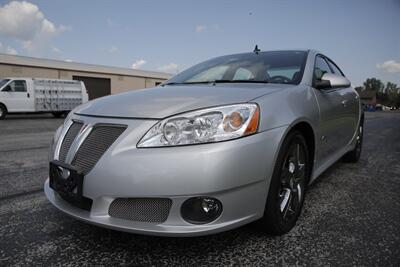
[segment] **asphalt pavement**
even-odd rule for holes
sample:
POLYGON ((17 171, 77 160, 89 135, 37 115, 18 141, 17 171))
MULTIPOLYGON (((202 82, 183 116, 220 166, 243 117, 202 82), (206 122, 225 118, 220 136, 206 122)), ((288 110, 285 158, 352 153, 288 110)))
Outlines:
POLYGON ((48 115, 26 115, 10 116, 0 122, 0 266, 69 265, 73 266, 102 265, 112 266, 119 265, 169 265, 197 266, 223 265, 252 266, 256 265, 311 266, 400 266, 400 112, 376 112, 366 114, 364 145, 360 162, 356 164, 337 163, 325 172, 308 190, 303 211, 296 227, 289 233, 280 237, 272 237, 258 231, 250 225, 216 235, 192 238, 172 238, 143 236, 109 230, 83 223, 61 213, 46 200, 42 188, 47 175, 48 151, 53 132, 62 123, 62 119, 55 119, 48 115))

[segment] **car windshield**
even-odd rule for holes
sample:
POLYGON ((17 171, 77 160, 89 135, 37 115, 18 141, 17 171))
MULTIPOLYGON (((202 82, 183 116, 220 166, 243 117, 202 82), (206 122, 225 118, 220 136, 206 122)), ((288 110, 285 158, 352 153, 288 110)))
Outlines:
POLYGON ((1 79, 0 82, 0 88, 1 88, 10 80, 8 79, 1 79))
POLYGON ((186 84, 222 82, 230 83, 241 82, 267 83, 299 84, 302 78, 306 60, 307 52, 303 51, 272 51, 270 52, 251 53, 223 56, 209 60, 194 66, 168 80, 165 84, 169 85, 176 84, 186 84))

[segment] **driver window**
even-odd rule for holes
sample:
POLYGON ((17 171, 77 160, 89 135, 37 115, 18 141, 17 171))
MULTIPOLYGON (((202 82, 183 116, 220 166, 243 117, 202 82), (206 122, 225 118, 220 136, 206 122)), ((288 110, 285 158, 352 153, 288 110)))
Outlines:
POLYGON ((26 92, 27 90, 26 86, 26 82, 23 80, 14 80, 16 81, 12 81, 8 86, 11 88, 11 92, 26 92))
POLYGON ((255 77, 251 71, 245 68, 241 68, 243 67, 237 69, 233 78, 233 80, 250 80, 255 78, 255 77))
POLYGON ((332 73, 330 68, 328 64, 325 59, 319 56, 317 56, 316 59, 314 71, 314 79, 319 80, 320 80, 325 73, 332 73))

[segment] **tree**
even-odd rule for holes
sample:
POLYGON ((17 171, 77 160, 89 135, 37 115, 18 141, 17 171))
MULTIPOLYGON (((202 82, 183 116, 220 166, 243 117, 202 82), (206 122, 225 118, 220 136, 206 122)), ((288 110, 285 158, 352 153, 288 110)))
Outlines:
POLYGON ((364 86, 365 90, 370 90, 374 91, 379 92, 384 90, 384 85, 379 79, 373 78, 369 78, 364 82, 364 86))
POLYGON ((360 90, 359 92, 363 90, 375 91, 376 92, 377 102, 383 105, 394 107, 400 107, 400 88, 397 87, 397 84, 391 82, 387 82, 386 85, 382 83, 379 79, 373 78, 368 78, 364 83, 364 87, 357 87, 358 90, 360 90))
POLYGON ((386 86, 385 87, 385 92, 397 91, 397 84, 391 82, 387 82, 386 86))
POLYGON ((398 103, 399 97, 399 91, 396 84, 389 82, 387 82, 385 89, 385 93, 387 96, 387 101, 390 106, 396 106, 396 107, 400 105, 399 101, 398 103))

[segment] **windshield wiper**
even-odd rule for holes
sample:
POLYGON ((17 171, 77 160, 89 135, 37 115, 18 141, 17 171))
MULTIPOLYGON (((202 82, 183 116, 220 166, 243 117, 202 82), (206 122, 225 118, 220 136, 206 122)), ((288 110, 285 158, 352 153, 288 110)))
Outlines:
POLYGON ((223 79, 219 80, 209 81, 212 83, 268 83, 268 81, 266 80, 224 80, 223 79))
POLYGON ((200 81, 196 82, 173 82, 162 84, 162 86, 167 85, 177 85, 192 84, 206 84, 214 82, 212 81, 200 81))
POLYGON ((260 80, 262 81, 256 80, 227 80, 222 79, 218 80, 203 81, 189 82, 173 82, 162 84, 162 86, 169 85, 177 85, 194 84, 207 84, 226 83, 268 83, 268 81, 266 80, 260 80))

